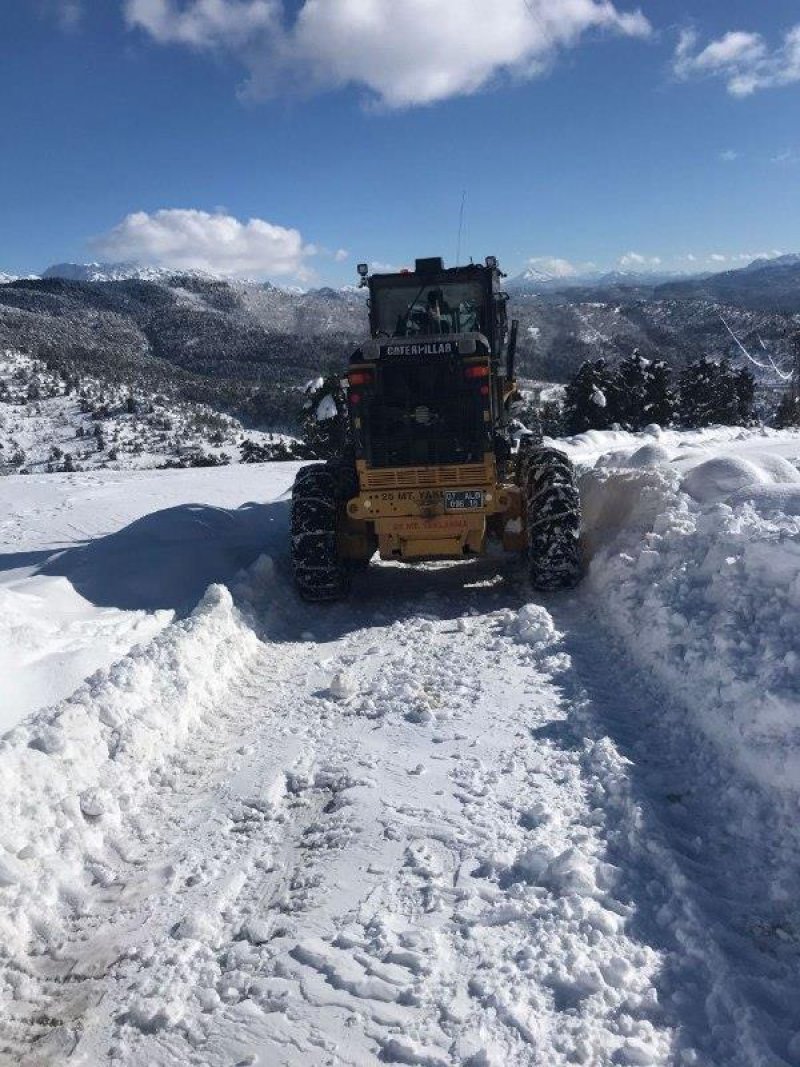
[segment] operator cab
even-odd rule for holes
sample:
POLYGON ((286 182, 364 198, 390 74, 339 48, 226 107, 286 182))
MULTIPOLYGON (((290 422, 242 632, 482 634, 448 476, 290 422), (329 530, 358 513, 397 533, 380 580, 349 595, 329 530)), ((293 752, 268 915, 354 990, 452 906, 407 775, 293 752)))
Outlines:
POLYGON ((368 277, 361 264, 362 283, 369 286, 370 329, 372 338, 407 337, 438 337, 446 335, 482 334, 489 342, 493 355, 497 358, 507 338, 506 295, 499 290, 501 275, 495 257, 487 257, 487 264, 445 269, 442 258, 417 259, 414 272, 405 271, 368 277))
POLYGON ((366 264, 358 266, 363 285, 369 287, 369 316, 371 337, 350 358, 349 403, 357 458, 369 468, 390 468, 480 464, 495 450, 498 427, 504 420, 504 383, 509 376, 500 372, 500 357, 509 352, 506 310, 507 295, 500 290, 501 273, 493 256, 484 263, 446 269, 441 258, 417 259, 415 270, 369 276, 366 264))

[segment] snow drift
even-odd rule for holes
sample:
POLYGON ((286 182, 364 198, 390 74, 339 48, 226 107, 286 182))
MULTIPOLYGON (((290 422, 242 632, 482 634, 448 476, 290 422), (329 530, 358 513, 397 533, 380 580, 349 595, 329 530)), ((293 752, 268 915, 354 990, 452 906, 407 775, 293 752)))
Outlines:
POLYGON ((48 921, 46 915, 65 894, 80 900, 86 877, 103 878, 94 859, 104 835, 113 832, 122 811, 135 808, 137 792, 146 787, 150 774, 184 739, 192 727, 218 700, 254 653, 259 641, 224 586, 211 586, 190 617, 165 628, 148 644, 140 645, 108 669, 97 672, 66 701, 33 716, 0 740, 0 886, 6 887, 5 907, 0 914, 0 941, 9 952, 24 952, 29 939, 36 936, 37 920, 48 921))
POLYGON ((590 585, 604 603, 603 616, 623 639, 631 656, 689 710, 690 720, 714 742, 722 756, 769 790, 800 795, 800 656, 797 645, 800 616, 800 472, 781 455, 749 453, 748 458, 705 452, 686 460, 651 456, 642 464, 642 449, 627 456, 603 457, 582 479, 587 542, 591 551, 590 585))

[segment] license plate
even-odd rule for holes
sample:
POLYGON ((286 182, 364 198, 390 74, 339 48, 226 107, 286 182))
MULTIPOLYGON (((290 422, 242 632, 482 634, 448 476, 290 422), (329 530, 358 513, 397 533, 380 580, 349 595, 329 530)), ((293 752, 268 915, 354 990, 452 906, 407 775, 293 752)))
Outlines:
POLYGON ((484 504, 484 492, 481 490, 469 490, 465 491, 444 491, 444 505, 446 510, 452 511, 481 509, 484 504))

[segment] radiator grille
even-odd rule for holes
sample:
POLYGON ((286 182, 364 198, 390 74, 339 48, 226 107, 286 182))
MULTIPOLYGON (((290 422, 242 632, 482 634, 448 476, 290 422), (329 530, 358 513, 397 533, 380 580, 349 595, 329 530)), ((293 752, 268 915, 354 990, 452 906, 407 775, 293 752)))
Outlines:
POLYGON ((363 488, 369 490, 387 490, 397 488, 423 488, 443 486, 479 486, 491 483, 491 472, 482 465, 461 465, 419 468, 375 469, 362 473, 361 480, 363 488))

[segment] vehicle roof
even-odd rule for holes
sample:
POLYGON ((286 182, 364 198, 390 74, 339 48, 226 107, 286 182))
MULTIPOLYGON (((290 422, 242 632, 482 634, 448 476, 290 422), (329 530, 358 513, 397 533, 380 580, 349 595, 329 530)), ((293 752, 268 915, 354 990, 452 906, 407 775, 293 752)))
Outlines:
POLYGON ((487 274, 491 275, 494 269, 481 264, 469 264, 463 266, 444 268, 429 272, 417 272, 412 270, 384 273, 377 273, 370 275, 369 281, 392 282, 405 283, 414 282, 418 284, 424 280, 430 279, 432 283, 438 281, 475 279, 484 278, 487 274))

